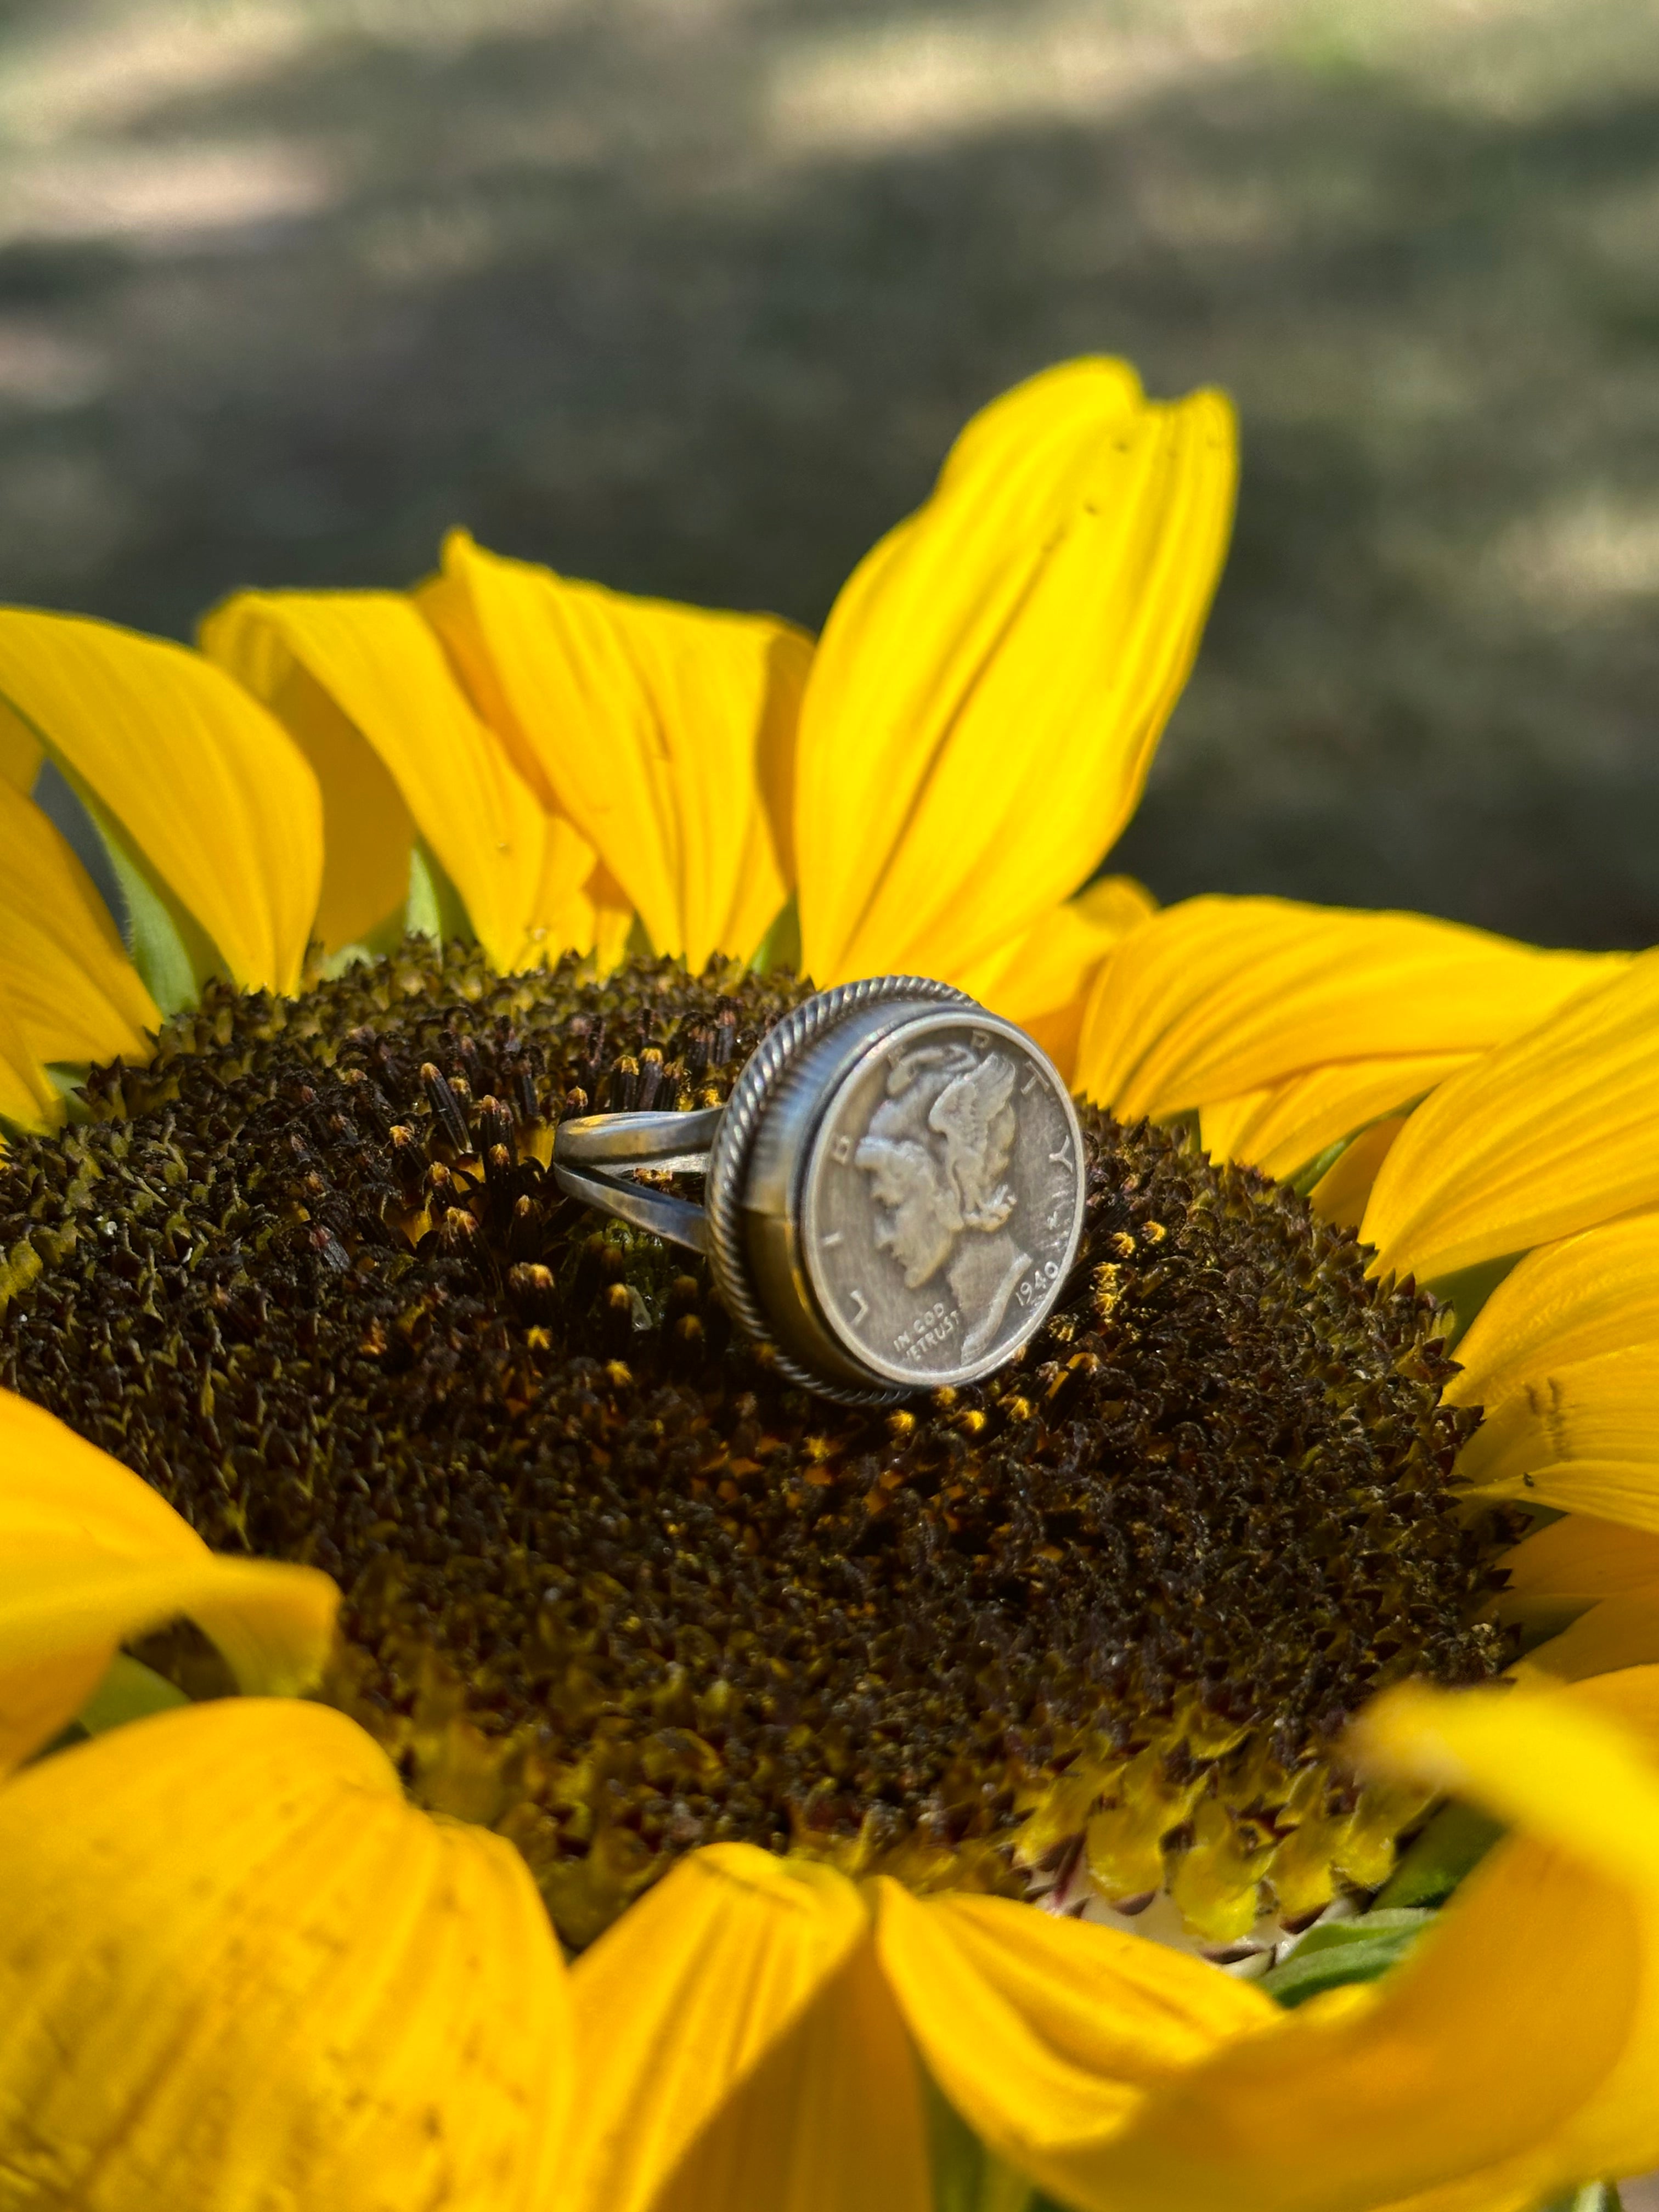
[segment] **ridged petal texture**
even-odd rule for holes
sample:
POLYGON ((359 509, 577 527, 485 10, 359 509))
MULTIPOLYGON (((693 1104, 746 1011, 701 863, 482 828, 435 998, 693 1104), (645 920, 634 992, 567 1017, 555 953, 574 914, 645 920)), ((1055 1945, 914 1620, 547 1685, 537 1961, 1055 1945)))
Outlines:
POLYGON ((62 836, 38 807, 0 778, 0 989, 13 1009, 28 1049, 40 1063, 85 1063, 122 1057, 142 1064, 152 1048, 145 1033, 160 1028, 161 1015, 125 951, 106 906, 62 836))
POLYGON ((444 542, 442 576, 417 596, 485 716, 530 782, 569 816, 637 911, 656 951, 683 956, 695 973, 714 951, 749 957, 784 902, 793 881, 790 837, 796 720, 812 647, 803 633, 774 617, 724 613, 630 597, 485 551, 459 531, 444 542))
POLYGON ((851 2203, 881 2212, 925 2212, 928 2202, 919 2082, 897 2015, 873 1971, 868 1914, 853 1885, 835 1871, 737 1844, 702 1850, 674 1870, 576 1963, 573 1981, 580 2062, 564 2201, 584 2212, 684 2212, 752 2204, 779 2212, 834 2212, 851 2203))
POLYGON ((241 987, 296 990, 318 904, 323 860, 323 816, 315 777, 278 723, 222 671, 182 647, 83 618, 0 608, 0 696, 30 727, 82 796, 108 823, 159 899, 181 908, 219 956, 212 964, 241 987))
POLYGON ((544 809, 478 720, 431 631, 406 597, 391 592, 245 592, 215 610, 201 624, 202 648, 281 717, 316 769, 327 810, 329 866, 325 881, 325 941, 336 945, 357 941, 389 916, 407 894, 413 830, 417 829, 459 895, 474 932, 493 964, 504 972, 521 963, 541 896, 547 854, 544 809))
POLYGON ((291 1702, 229 1698, 134 1723, 43 1762, 0 1791, 0 1850, 9 1908, 0 1945, 0 2202, 104 2212, 539 2212, 552 2203, 572 2069, 568 1984, 538 1893, 512 1846, 477 1827, 440 1822, 409 1806, 386 1758, 356 1725, 327 1708, 291 1702))
POLYGON ((10 1766, 49 1739, 79 1710, 106 1670, 122 1639, 185 1614, 219 1645, 244 1688, 287 1693, 309 1686, 321 1674, 339 1597, 330 1578, 313 1569, 216 1555, 150 1486, 40 1409, 9 1392, 0 1392, 0 1770, 10 1766))
POLYGON ((1127 937, 1102 969, 1084 1019, 1076 1074, 1079 1088, 1126 1121, 1203 1109, 1206 1142, 1283 1176, 1361 1125, 1417 1096, 1475 1055, 1534 1025, 1568 999, 1629 965, 1624 957, 1547 952, 1424 916, 1323 908, 1277 899, 1200 896, 1162 911, 1127 937))
POLYGON ((1189 670, 1228 540, 1236 478, 1235 420, 1224 396, 1206 390, 1170 405, 1147 402, 1127 363, 1085 358, 1036 376, 982 410, 956 441, 930 501, 872 550, 839 594, 815 658, 802 711, 794 817, 804 968, 821 987, 887 969, 954 976, 1006 950, 1088 878, 1133 811, 1159 734, 1189 670))
POLYGON ((1659 950, 1644 954, 1442 1087, 1413 1116, 1377 1178, 1364 1224, 1363 1235, 1379 1248, 1376 1267, 1431 1281, 1659 1203, 1659 950))
POLYGON ((1510 1559, 1514 1573, 1505 1604, 1515 1615, 1544 1626, 1576 1608, 1583 1614, 1563 1635, 1530 1652, 1528 1664, 1570 1678, 1659 1659, 1659 1217, 1649 1213, 1589 1231, 1529 1253, 1496 1288, 1457 1347, 1462 1369, 1446 1394, 1456 1402, 1484 1407, 1484 1423, 1461 1455, 1458 1473, 1478 1496, 1549 1506, 1575 1516, 1531 1536, 1510 1559))

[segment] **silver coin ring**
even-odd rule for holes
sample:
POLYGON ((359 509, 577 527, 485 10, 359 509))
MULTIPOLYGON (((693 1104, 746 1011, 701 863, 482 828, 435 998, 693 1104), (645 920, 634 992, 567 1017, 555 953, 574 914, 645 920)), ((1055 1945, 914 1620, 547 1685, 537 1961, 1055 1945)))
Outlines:
POLYGON ((1085 1190, 1080 1129, 1064 1081, 1030 1037, 955 988, 922 977, 888 976, 845 985, 808 1000, 774 1026, 741 1072, 726 1105, 698 1112, 595 1115, 563 1122, 555 1134, 554 1173, 567 1193, 658 1235, 706 1253, 726 1305, 790 1381, 844 1404, 890 1405, 921 1390, 971 1382, 1005 1364, 1040 1327, 1063 1291, 1083 1227, 1085 1190), (631 1181, 636 1169, 705 1175, 705 1206, 631 1181))

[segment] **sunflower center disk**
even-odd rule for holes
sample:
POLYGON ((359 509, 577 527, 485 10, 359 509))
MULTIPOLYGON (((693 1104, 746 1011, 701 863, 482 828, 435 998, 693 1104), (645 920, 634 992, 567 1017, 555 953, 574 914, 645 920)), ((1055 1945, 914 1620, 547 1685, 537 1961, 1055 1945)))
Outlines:
POLYGON ((911 1882, 1035 1894, 1087 1871, 1105 1899, 1127 1904, 1168 1882, 1194 1932, 1224 1944, 1267 1909, 1305 1917, 1343 1883, 1375 1884, 1419 1804, 1354 1792, 1329 1757, 1346 1717, 1381 1684, 1412 1670, 1453 1683, 1486 1676, 1506 1656, 1485 1613, 1503 1532, 1460 1514, 1448 1474, 1472 1418, 1438 1403, 1450 1367, 1428 1301, 1366 1283, 1362 1250, 1282 1186, 1205 1161, 1176 1137, 1085 1114, 1089 1221, 1069 1292, 1022 1358, 983 1383, 890 1413, 840 1410, 784 1386, 725 1317, 701 1263, 562 1200, 547 1171, 554 1123, 568 1112, 717 1103, 764 1030, 800 994, 778 982, 636 963, 597 986, 570 968, 501 981, 472 957, 414 945, 285 1003, 220 992, 170 1030, 151 1070, 94 1074, 88 1124, 15 1146, 0 1172, 0 1376, 151 1480, 217 1548, 315 1561, 346 1589, 345 1639, 327 1692, 386 1745, 420 1802, 498 1827, 524 1852, 567 1943, 586 1943, 679 1852, 724 1838, 805 1851, 911 1882))

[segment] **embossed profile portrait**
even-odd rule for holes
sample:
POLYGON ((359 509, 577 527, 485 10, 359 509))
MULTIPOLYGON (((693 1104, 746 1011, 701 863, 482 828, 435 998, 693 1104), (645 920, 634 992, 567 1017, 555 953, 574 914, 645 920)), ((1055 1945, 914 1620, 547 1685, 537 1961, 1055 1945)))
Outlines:
POLYGON ((1013 1096, 1017 1064, 995 1050, 981 1055, 963 1043, 920 1046, 898 1060, 853 1156, 854 1166, 868 1174, 878 1212, 873 1241, 902 1268, 907 1289, 918 1290, 943 1271, 963 1319, 963 1363, 975 1358, 991 1344, 1030 1257, 1006 1225, 1015 1210, 1016 1194, 1004 1180, 1018 1132, 1013 1096))

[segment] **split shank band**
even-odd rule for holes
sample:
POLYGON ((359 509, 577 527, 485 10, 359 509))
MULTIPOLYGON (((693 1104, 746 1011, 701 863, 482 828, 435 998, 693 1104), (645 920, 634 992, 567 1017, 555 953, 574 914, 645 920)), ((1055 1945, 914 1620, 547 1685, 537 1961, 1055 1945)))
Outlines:
POLYGON ((890 975, 846 985, 809 999, 773 1027, 744 1068, 726 1105, 698 1111, 601 1114, 571 1119, 557 1127, 552 1168, 564 1192, 642 1231, 707 1255, 726 1305, 790 1381, 844 1403, 887 1405, 918 1390, 973 1381, 1012 1358, 1054 1306, 1071 1267, 1083 1222, 1084 1180, 1079 1127, 1063 1081, 1034 1041, 957 990, 929 979, 890 975), (704 1204, 634 1179, 638 1171, 704 1177, 704 1204))

